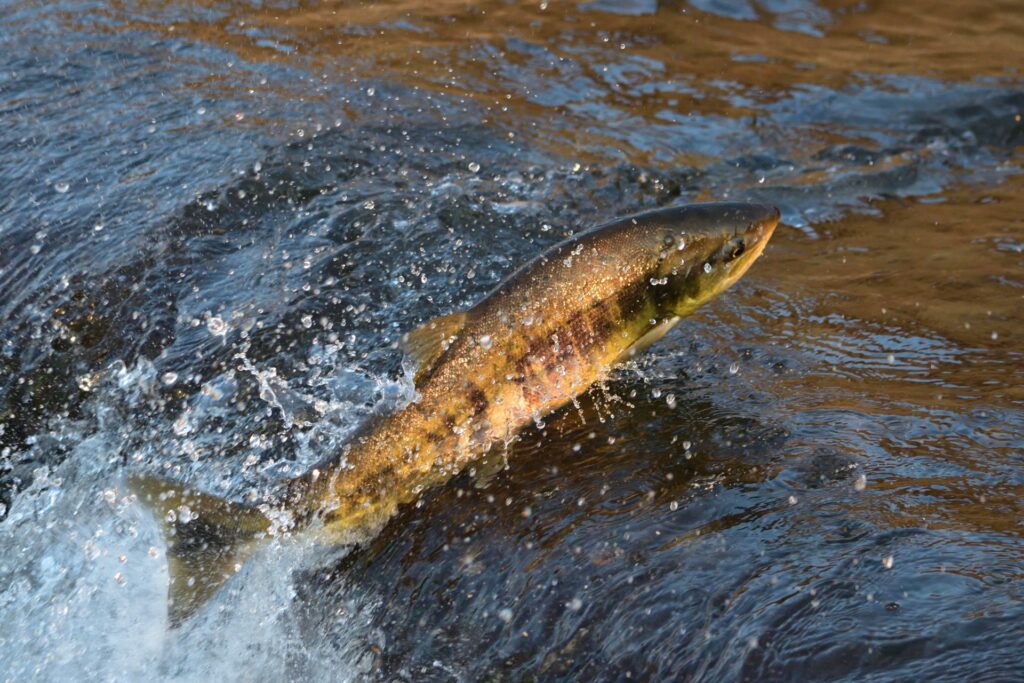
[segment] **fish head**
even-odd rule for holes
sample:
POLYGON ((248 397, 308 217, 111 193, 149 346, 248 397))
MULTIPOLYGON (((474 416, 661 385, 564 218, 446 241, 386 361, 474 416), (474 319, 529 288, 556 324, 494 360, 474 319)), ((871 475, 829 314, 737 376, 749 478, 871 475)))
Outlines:
POLYGON ((705 203, 659 211, 649 228, 657 234, 662 246, 652 267, 650 280, 653 297, 664 314, 684 317, 735 283, 762 253, 780 218, 779 210, 771 205, 756 203, 705 203))

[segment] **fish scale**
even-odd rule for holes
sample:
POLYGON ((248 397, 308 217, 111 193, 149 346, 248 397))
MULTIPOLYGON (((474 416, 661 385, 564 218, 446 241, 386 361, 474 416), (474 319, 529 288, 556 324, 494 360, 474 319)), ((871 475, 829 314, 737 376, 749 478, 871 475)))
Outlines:
POLYGON ((267 510, 284 509, 292 521, 289 533, 311 533, 324 543, 355 543, 370 537, 404 504, 416 498, 426 487, 442 482, 498 443, 508 443, 522 427, 560 408, 607 375, 618 364, 653 344, 681 319, 734 283, 761 253, 780 217, 776 208, 759 204, 713 203, 667 208, 614 221, 567 239, 520 268, 469 310, 429 321, 406 336, 403 345, 417 363, 415 378, 416 399, 397 411, 367 424, 339 453, 329 455, 312 470, 285 485, 280 495, 257 506, 238 505, 155 477, 136 477, 132 486, 164 521, 169 548, 171 622, 177 624, 199 608, 265 539, 279 531, 269 520, 267 510), (173 511, 187 505, 193 519, 184 524, 173 511))

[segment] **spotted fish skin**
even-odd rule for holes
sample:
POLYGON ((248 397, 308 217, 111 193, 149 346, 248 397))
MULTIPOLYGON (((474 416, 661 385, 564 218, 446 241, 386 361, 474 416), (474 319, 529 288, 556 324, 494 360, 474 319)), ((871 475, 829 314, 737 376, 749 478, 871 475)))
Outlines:
POLYGON ((378 529, 401 504, 415 498, 425 487, 447 479, 498 443, 510 441, 521 427, 554 411, 605 377, 619 363, 652 344, 674 324, 735 282, 761 253, 780 217, 776 208, 758 204, 717 203, 664 209, 626 218, 583 232, 551 248, 510 276, 471 309, 433 320, 406 335, 405 345, 418 363, 415 379, 416 399, 397 411, 365 426, 351 442, 307 473, 286 484, 278 495, 258 505, 237 503, 193 490, 158 476, 131 476, 129 486, 162 524, 168 550, 170 625, 179 625, 203 605, 269 537, 282 533, 309 533, 328 543, 361 541, 378 529))
POLYGON ((306 480, 299 493, 313 515, 319 516, 327 533, 344 540, 373 530, 427 486, 448 478, 496 444, 510 441, 521 427, 554 411, 606 376, 618 363, 653 342, 679 320, 735 282, 759 256, 779 220, 776 208, 759 204, 715 203, 664 209, 622 219, 579 234, 552 247, 506 279, 452 324, 425 325, 413 334, 428 338, 435 351, 416 375, 417 400, 377 422, 355 439, 338 459, 321 464, 315 484, 306 480))

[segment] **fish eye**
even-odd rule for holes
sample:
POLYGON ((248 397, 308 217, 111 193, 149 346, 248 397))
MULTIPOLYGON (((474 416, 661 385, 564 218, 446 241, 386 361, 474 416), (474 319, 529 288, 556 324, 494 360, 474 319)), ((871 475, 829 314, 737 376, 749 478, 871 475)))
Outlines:
POLYGON ((732 261, 744 253, 746 248, 744 240, 740 239, 737 239, 732 241, 728 247, 727 254, 727 260, 732 261))

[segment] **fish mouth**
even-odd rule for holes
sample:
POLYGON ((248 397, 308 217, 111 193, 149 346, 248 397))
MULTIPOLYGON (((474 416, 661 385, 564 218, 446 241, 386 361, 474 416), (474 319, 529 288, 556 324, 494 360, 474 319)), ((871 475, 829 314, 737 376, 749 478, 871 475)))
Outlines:
POLYGON ((743 275, 762 253, 780 220, 780 212, 776 207, 766 204, 751 203, 742 205, 730 216, 734 222, 732 229, 723 236, 723 243, 716 255, 716 260, 723 263, 725 277, 721 283, 719 291, 729 286, 743 275))
POLYGON ((749 204, 747 208, 747 220, 735 229, 734 236, 742 240, 744 248, 743 261, 749 264, 758 258, 766 246, 779 222, 781 217, 779 209, 773 205, 765 204, 749 204))
POLYGON ((738 228, 735 235, 743 238, 747 250, 762 250, 772 235, 781 217, 779 209, 773 205, 765 204, 749 204, 749 219, 746 225, 738 228))

